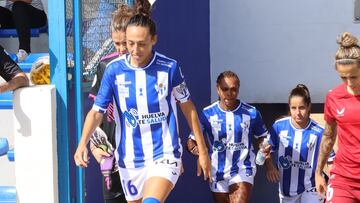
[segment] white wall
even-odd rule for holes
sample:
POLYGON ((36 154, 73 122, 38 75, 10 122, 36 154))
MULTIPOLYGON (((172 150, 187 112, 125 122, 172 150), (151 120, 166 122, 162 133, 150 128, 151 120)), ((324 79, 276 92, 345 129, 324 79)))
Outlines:
POLYGON ((278 0, 274 1, 262 0, 233 0, 219 1, 210 1, 210 46, 212 93, 212 100, 218 98, 215 89, 216 78, 220 72, 229 69, 237 73, 240 77, 241 83, 240 98, 250 103, 286 103, 289 91, 299 83, 304 83, 309 87, 314 103, 322 103, 328 90, 340 83, 333 65, 333 57, 337 48, 336 39, 339 34, 345 31, 351 32, 360 38, 360 24, 353 23, 354 5, 353 0, 304 0, 300 1, 278 0))
POLYGON ((56 128, 56 95, 55 86, 51 85, 39 85, 20 89, 14 91, 14 98, 13 102, 14 108, 15 166, 16 185, 17 195, 17 202, 26 203, 31 203, 35 202, 42 203, 58 202, 58 178, 57 155, 56 128))

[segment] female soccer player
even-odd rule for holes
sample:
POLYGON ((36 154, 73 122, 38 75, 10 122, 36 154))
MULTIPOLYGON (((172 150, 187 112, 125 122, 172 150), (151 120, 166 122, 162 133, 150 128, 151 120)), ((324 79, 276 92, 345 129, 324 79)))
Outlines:
POLYGON ((343 83, 328 92, 325 103, 324 112, 324 116, 326 123, 322 141, 320 146, 320 150, 316 172, 315 180, 318 193, 324 197, 324 193, 327 189, 326 197, 327 202, 332 202, 351 203, 360 202, 360 110, 360 49, 357 38, 349 33, 344 32, 338 40, 339 47, 335 57, 335 68, 343 83), (321 172, 324 167, 327 158, 334 145, 336 138, 338 134, 338 149, 336 157, 334 161, 334 166, 330 172, 330 180, 327 188, 324 180, 321 176, 321 172))
MULTIPOLYGON (((209 185, 216 203, 244 203, 249 202, 249 199, 256 171, 254 150, 253 145, 253 138, 257 139, 261 142, 268 133, 260 114, 256 108, 238 99, 240 85, 240 81, 237 75, 230 71, 225 71, 220 74, 217 79, 217 91, 219 96, 219 100, 207 107, 205 107, 199 117, 204 131, 207 135, 210 143, 210 153, 212 164, 212 181, 209 185)), ((197 143, 190 138, 188 141, 188 150, 197 156, 197 143)))
MULTIPOLYGON (((111 102, 107 108, 106 116, 103 120, 99 128, 97 128, 91 139, 90 149, 94 157, 101 165, 101 170, 104 174, 103 181, 103 191, 104 201, 107 203, 117 203, 126 202, 125 195, 122 188, 117 165, 115 157, 113 155, 116 148, 117 149, 115 136, 116 128, 115 122, 113 114, 114 110, 113 104, 111 102)), ((113 60, 127 53, 125 33, 127 24, 130 18, 134 15, 136 10, 140 7, 151 7, 150 3, 146 0, 137 0, 132 8, 131 8, 126 5, 120 5, 118 9, 112 14, 112 19, 110 28, 111 32, 111 36, 116 52, 103 57, 97 68, 97 73, 94 79, 93 85, 90 91, 89 97, 94 100, 95 99, 101 84, 102 77, 106 69, 107 64, 113 60)))
MULTIPOLYGON (((155 23, 149 16, 149 11, 141 9, 139 13, 130 19, 126 29, 127 46, 129 54, 112 61, 108 66, 104 74, 100 89, 92 109, 88 114, 84 124, 83 133, 76 152, 74 156, 75 162, 78 166, 87 167, 88 155, 86 146, 92 133, 100 123, 109 103, 115 100, 115 119, 117 124, 116 135, 119 139, 119 143, 116 155, 118 159, 119 169, 121 180, 127 201, 133 203, 138 202, 153 203, 164 202, 180 176, 182 148, 177 127, 177 122, 176 102, 178 102, 198 142, 199 154, 199 163, 204 174, 204 179, 208 179, 210 175, 210 162, 206 146, 200 128, 196 110, 190 99, 190 95, 185 83, 185 79, 176 61, 156 52, 152 49, 157 40, 155 23)), ((199 176, 201 171, 197 171, 199 176)))
POLYGON ((323 129, 320 125, 310 118, 311 102, 310 94, 308 89, 305 85, 299 84, 291 92, 288 100, 290 116, 279 119, 274 123, 270 132, 270 138, 269 142, 272 147, 272 151, 277 151, 277 170, 274 166, 270 157, 266 161, 267 177, 270 182, 278 182, 280 179, 279 190, 280 203, 308 203, 323 202, 322 198, 317 195, 315 188, 314 170, 317 164, 317 158, 320 142, 322 137, 323 129))

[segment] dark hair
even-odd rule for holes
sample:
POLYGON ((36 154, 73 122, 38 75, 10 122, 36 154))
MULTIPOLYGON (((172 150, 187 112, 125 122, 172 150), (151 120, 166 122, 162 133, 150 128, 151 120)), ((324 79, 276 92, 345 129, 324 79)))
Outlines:
POLYGON ((131 17, 128 23, 127 27, 130 26, 135 26, 148 27, 149 29, 149 31, 152 36, 156 35, 156 25, 154 21, 152 20, 150 16, 151 12, 151 4, 147 1, 149 0, 139 0, 135 2, 134 7, 135 11, 135 15, 131 17))
POLYGON ((337 43, 339 44, 339 47, 336 53, 335 59, 336 61, 335 65, 339 64, 341 65, 345 65, 357 63, 359 66, 360 64, 360 47, 358 44, 358 39, 354 36, 347 32, 345 32, 337 39, 337 43))
POLYGON ((140 13, 150 15, 151 5, 148 0, 135 0, 134 4, 132 7, 126 4, 120 4, 120 5, 117 10, 113 12, 112 16, 111 25, 111 32, 118 31, 126 32, 125 31, 128 24, 131 18, 135 15, 140 13))
POLYGON ((113 12, 112 14, 111 27, 110 25, 111 32, 124 32, 126 31, 126 27, 130 19, 135 13, 134 9, 125 4, 121 4, 118 9, 113 12))
POLYGON ((223 78, 228 77, 232 77, 236 79, 238 87, 240 87, 240 80, 236 73, 235 73, 231 71, 225 71, 221 73, 220 72, 219 76, 218 76, 216 81, 217 85, 221 85, 220 84, 223 78))
POLYGON ((297 96, 302 97, 304 101, 307 105, 308 107, 311 103, 311 100, 310 93, 307 87, 303 84, 298 84, 295 88, 291 90, 288 100, 289 105, 290 103, 290 101, 292 97, 297 96))

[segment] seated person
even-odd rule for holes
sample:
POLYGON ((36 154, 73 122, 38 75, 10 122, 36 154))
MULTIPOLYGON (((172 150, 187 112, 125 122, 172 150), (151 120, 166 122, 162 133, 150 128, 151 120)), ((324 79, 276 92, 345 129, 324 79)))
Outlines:
POLYGON ((20 87, 28 86, 29 84, 29 80, 26 75, 14 61, 5 53, 4 49, 0 44, 0 76, 5 79, 6 82, 4 82, 0 83, 0 94, 5 92, 14 90, 20 87))
POLYGON ((47 17, 42 5, 41 0, 6 0, 5 8, 0 6, 0 28, 16 28, 19 40, 19 49, 17 55, 18 60, 21 61, 25 60, 31 51, 30 46, 30 32, 31 28, 36 28, 45 26, 47 23, 47 17))

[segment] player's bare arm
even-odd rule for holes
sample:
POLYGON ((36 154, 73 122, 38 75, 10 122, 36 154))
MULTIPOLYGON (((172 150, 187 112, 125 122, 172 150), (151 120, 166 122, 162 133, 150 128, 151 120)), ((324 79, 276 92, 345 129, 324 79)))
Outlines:
POLYGON ((321 197, 325 198, 324 192, 325 193, 326 191, 326 184, 324 179, 322 176, 322 172, 327 161, 330 153, 332 150, 336 140, 336 138, 337 132, 336 134, 337 125, 335 122, 330 124, 326 122, 324 131, 320 146, 320 150, 318 158, 317 166, 316 170, 315 175, 316 188, 318 193, 321 197))
POLYGON ((85 120, 81 138, 78 145, 77 149, 74 155, 74 159, 77 166, 86 167, 89 159, 88 154, 87 145, 89 141, 92 134, 95 130, 100 124, 102 120, 103 116, 103 114, 92 109, 91 109, 87 115, 85 120))
MULTIPOLYGON (((194 105, 191 100, 188 101, 180 104, 181 109, 187 121, 189 126, 194 134, 196 141, 199 153, 199 158, 198 162, 203 171, 205 180, 210 179, 211 175, 211 162, 208 155, 208 151, 206 145, 200 126, 200 123, 198 118, 196 109, 194 105)), ((202 173, 200 172, 198 167, 198 176, 202 173)))

